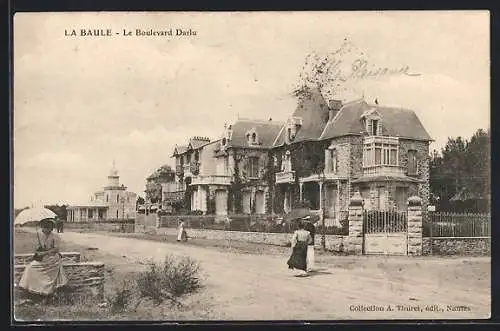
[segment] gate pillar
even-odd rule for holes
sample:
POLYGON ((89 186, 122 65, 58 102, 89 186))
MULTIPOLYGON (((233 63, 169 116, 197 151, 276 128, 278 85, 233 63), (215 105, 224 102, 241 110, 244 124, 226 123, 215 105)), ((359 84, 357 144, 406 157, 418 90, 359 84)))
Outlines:
POLYGON ((356 191, 350 201, 349 208, 348 220, 349 228, 348 245, 348 249, 349 253, 356 254, 363 254, 363 240, 364 236, 363 229, 363 200, 359 192, 360 191, 356 191))
POLYGON ((417 256, 422 255, 422 229, 423 225, 422 214, 422 199, 417 196, 413 196, 408 199, 408 225, 407 229, 408 233, 408 255, 412 255, 417 256))

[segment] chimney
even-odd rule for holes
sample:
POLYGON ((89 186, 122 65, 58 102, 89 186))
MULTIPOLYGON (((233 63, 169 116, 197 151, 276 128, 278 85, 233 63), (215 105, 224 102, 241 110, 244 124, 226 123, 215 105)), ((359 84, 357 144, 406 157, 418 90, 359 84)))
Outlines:
POLYGON ((329 116, 328 121, 331 121, 342 107, 342 101, 340 100, 330 100, 329 105, 329 116))

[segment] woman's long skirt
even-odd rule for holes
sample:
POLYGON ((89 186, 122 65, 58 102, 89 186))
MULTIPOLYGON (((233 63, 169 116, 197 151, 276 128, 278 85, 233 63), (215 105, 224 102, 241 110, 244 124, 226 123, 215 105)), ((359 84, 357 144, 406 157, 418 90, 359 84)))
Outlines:
POLYGON ((305 271, 307 271, 307 246, 305 242, 300 242, 299 240, 295 246, 292 251, 292 253, 287 263, 289 267, 289 269, 297 269, 305 271))
POLYGON ((179 231, 178 229, 177 241, 187 241, 187 234, 185 230, 186 229, 180 229, 179 231))
POLYGON ((28 265, 26 267, 19 283, 19 287, 20 287, 30 292, 42 295, 48 295, 53 293, 58 288, 66 285, 68 281, 63 269, 62 260, 59 254, 49 256, 45 256, 42 261, 33 261, 28 265))

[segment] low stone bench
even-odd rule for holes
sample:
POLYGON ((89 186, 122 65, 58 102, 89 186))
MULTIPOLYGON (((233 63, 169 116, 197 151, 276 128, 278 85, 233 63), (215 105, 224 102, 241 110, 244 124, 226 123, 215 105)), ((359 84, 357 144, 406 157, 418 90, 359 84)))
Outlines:
MULTIPOLYGON (((105 277, 104 263, 98 262, 68 262, 63 264, 64 271, 68 279, 67 287, 70 289, 72 294, 79 297, 92 298, 99 300, 104 300, 104 275, 105 277)), ((25 264, 14 265, 14 285, 17 286, 27 265, 25 264)))
MULTIPOLYGON (((33 259, 33 253, 29 254, 15 254, 14 261, 14 265, 18 265, 29 264, 33 259)), ((77 263, 81 261, 81 253, 79 252, 61 252, 62 257, 65 261, 70 262, 77 263)))

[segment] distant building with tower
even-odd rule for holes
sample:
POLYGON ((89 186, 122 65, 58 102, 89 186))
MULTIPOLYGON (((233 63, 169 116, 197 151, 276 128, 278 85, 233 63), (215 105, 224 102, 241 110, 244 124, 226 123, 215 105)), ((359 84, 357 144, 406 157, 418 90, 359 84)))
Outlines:
POLYGON ((88 222, 112 220, 116 220, 131 219, 135 218, 136 212, 136 208, 137 194, 133 192, 127 191, 127 187, 119 182, 119 175, 114 163, 109 173, 107 185, 103 187, 103 190, 95 192, 91 197, 90 201, 80 204, 71 205, 67 207, 67 222, 88 222))

